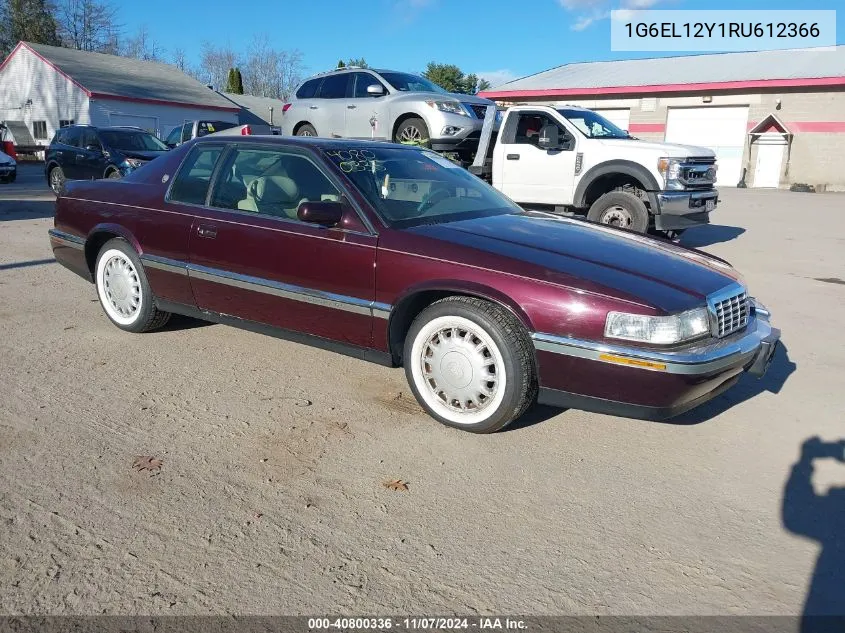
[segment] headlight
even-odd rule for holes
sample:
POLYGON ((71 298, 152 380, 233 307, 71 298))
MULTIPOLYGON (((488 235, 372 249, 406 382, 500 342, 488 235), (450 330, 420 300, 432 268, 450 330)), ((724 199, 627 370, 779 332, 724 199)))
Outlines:
POLYGON ((458 101, 440 101, 430 100, 425 102, 428 106, 441 111, 449 113, 469 117, 468 113, 458 101))
POLYGON ((678 180, 680 175, 680 166, 683 160, 675 158, 667 158, 666 157, 658 159, 658 172, 663 176, 666 189, 678 189, 683 187, 678 180))
POLYGON ((710 331, 708 312, 706 308, 702 307, 687 311, 679 314, 667 316, 652 316, 613 312, 608 313, 606 321, 605 332, 606 337, 663 345, 674 344, 700 337, 710 331))
POLYGON ((143 163, 143 161, 136 159, 131 158, 127 158, 124 162, 126 165, 134 169, 140 167, 143 163))

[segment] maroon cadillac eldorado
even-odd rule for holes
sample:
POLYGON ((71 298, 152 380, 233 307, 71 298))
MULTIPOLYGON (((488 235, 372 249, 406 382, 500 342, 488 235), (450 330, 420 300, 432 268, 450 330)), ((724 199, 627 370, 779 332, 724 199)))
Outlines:
POLYGON ((162 156, 120 181, 69 182, 57 201, 55 223, 49 237, 57 261, 95 284, 103 309, 116 326, 131 333, 155 330, 177 313, 275 335, 392 366, 404 366, 413 393, 428 413, 440 422, 473 432, 496 432, 521 415, 535 402, 648 419, 665 419, 693 408, 732 386, 744 371, 760 377, 766 370, 779 339, 766 310, 749 295, 740 275, 724 260, 634 233, 523 209, 463 169, 427 150, 379 143, 308 138, 207 136, 162 156))

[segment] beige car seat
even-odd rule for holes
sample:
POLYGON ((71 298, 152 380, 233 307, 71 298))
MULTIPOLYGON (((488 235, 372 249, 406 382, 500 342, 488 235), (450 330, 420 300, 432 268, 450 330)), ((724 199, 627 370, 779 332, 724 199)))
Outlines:
POLYGON ((286 176, 260 176, 248 183, 246 197, 238 203, 238 209, 280 217, 297 218, 297 209, 301 198, 296 183, 290 178, 286 176))

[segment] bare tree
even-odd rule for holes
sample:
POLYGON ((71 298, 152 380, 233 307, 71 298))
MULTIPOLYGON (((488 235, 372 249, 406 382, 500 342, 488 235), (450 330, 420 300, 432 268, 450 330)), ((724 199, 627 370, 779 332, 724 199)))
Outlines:
POLYGON ((198 71, 198 78, 206 84, 211 84, 216 90, 221 90, 226 86, 229 70, 240 65, 237 53, 230 46, 217 46, 207 41, 202 43, 200 67, 198 71))
POLYGON ((245 92, 252 95, 276 98, 284 100, 289 96, 301 78, 302 68, 302 54, 298 51, 288 51, 275 49, 271 46, 267 34, 255 37, 253 43, 242 66, 245 92))
POLYGON ((61 0, 56 8, 55 14, 60 36, 64 45, 68 47, 86 51, 103 52, 113 52, 115 42, 119 37, 120 27, 116 22, 116 8, 108 2, 100 0, 61 0))
POLYGON ((154 40, 150 34, 146 25, 142 25, 138 30, 134 36, 125 40, 120 48, 120 54, 125 57, 129 57, 146 61, 161 61, 163 57, 162 50, 154 40))

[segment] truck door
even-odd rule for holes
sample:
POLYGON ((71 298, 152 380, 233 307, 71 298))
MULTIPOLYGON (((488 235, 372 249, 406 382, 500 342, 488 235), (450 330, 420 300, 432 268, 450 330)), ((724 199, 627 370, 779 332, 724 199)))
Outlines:
POLYGON ((555 205, 568 205, 572 203, 574 187, 576 154, 576 138, 562 123, 543 111, 520 110, 508 115, 495 151, 494 168, 494 185, 516 202, 555 205), (545 124, 558 126, 560 141, 566 141, 564 149, 546 150, 539 148, 540 131, 545 124))

